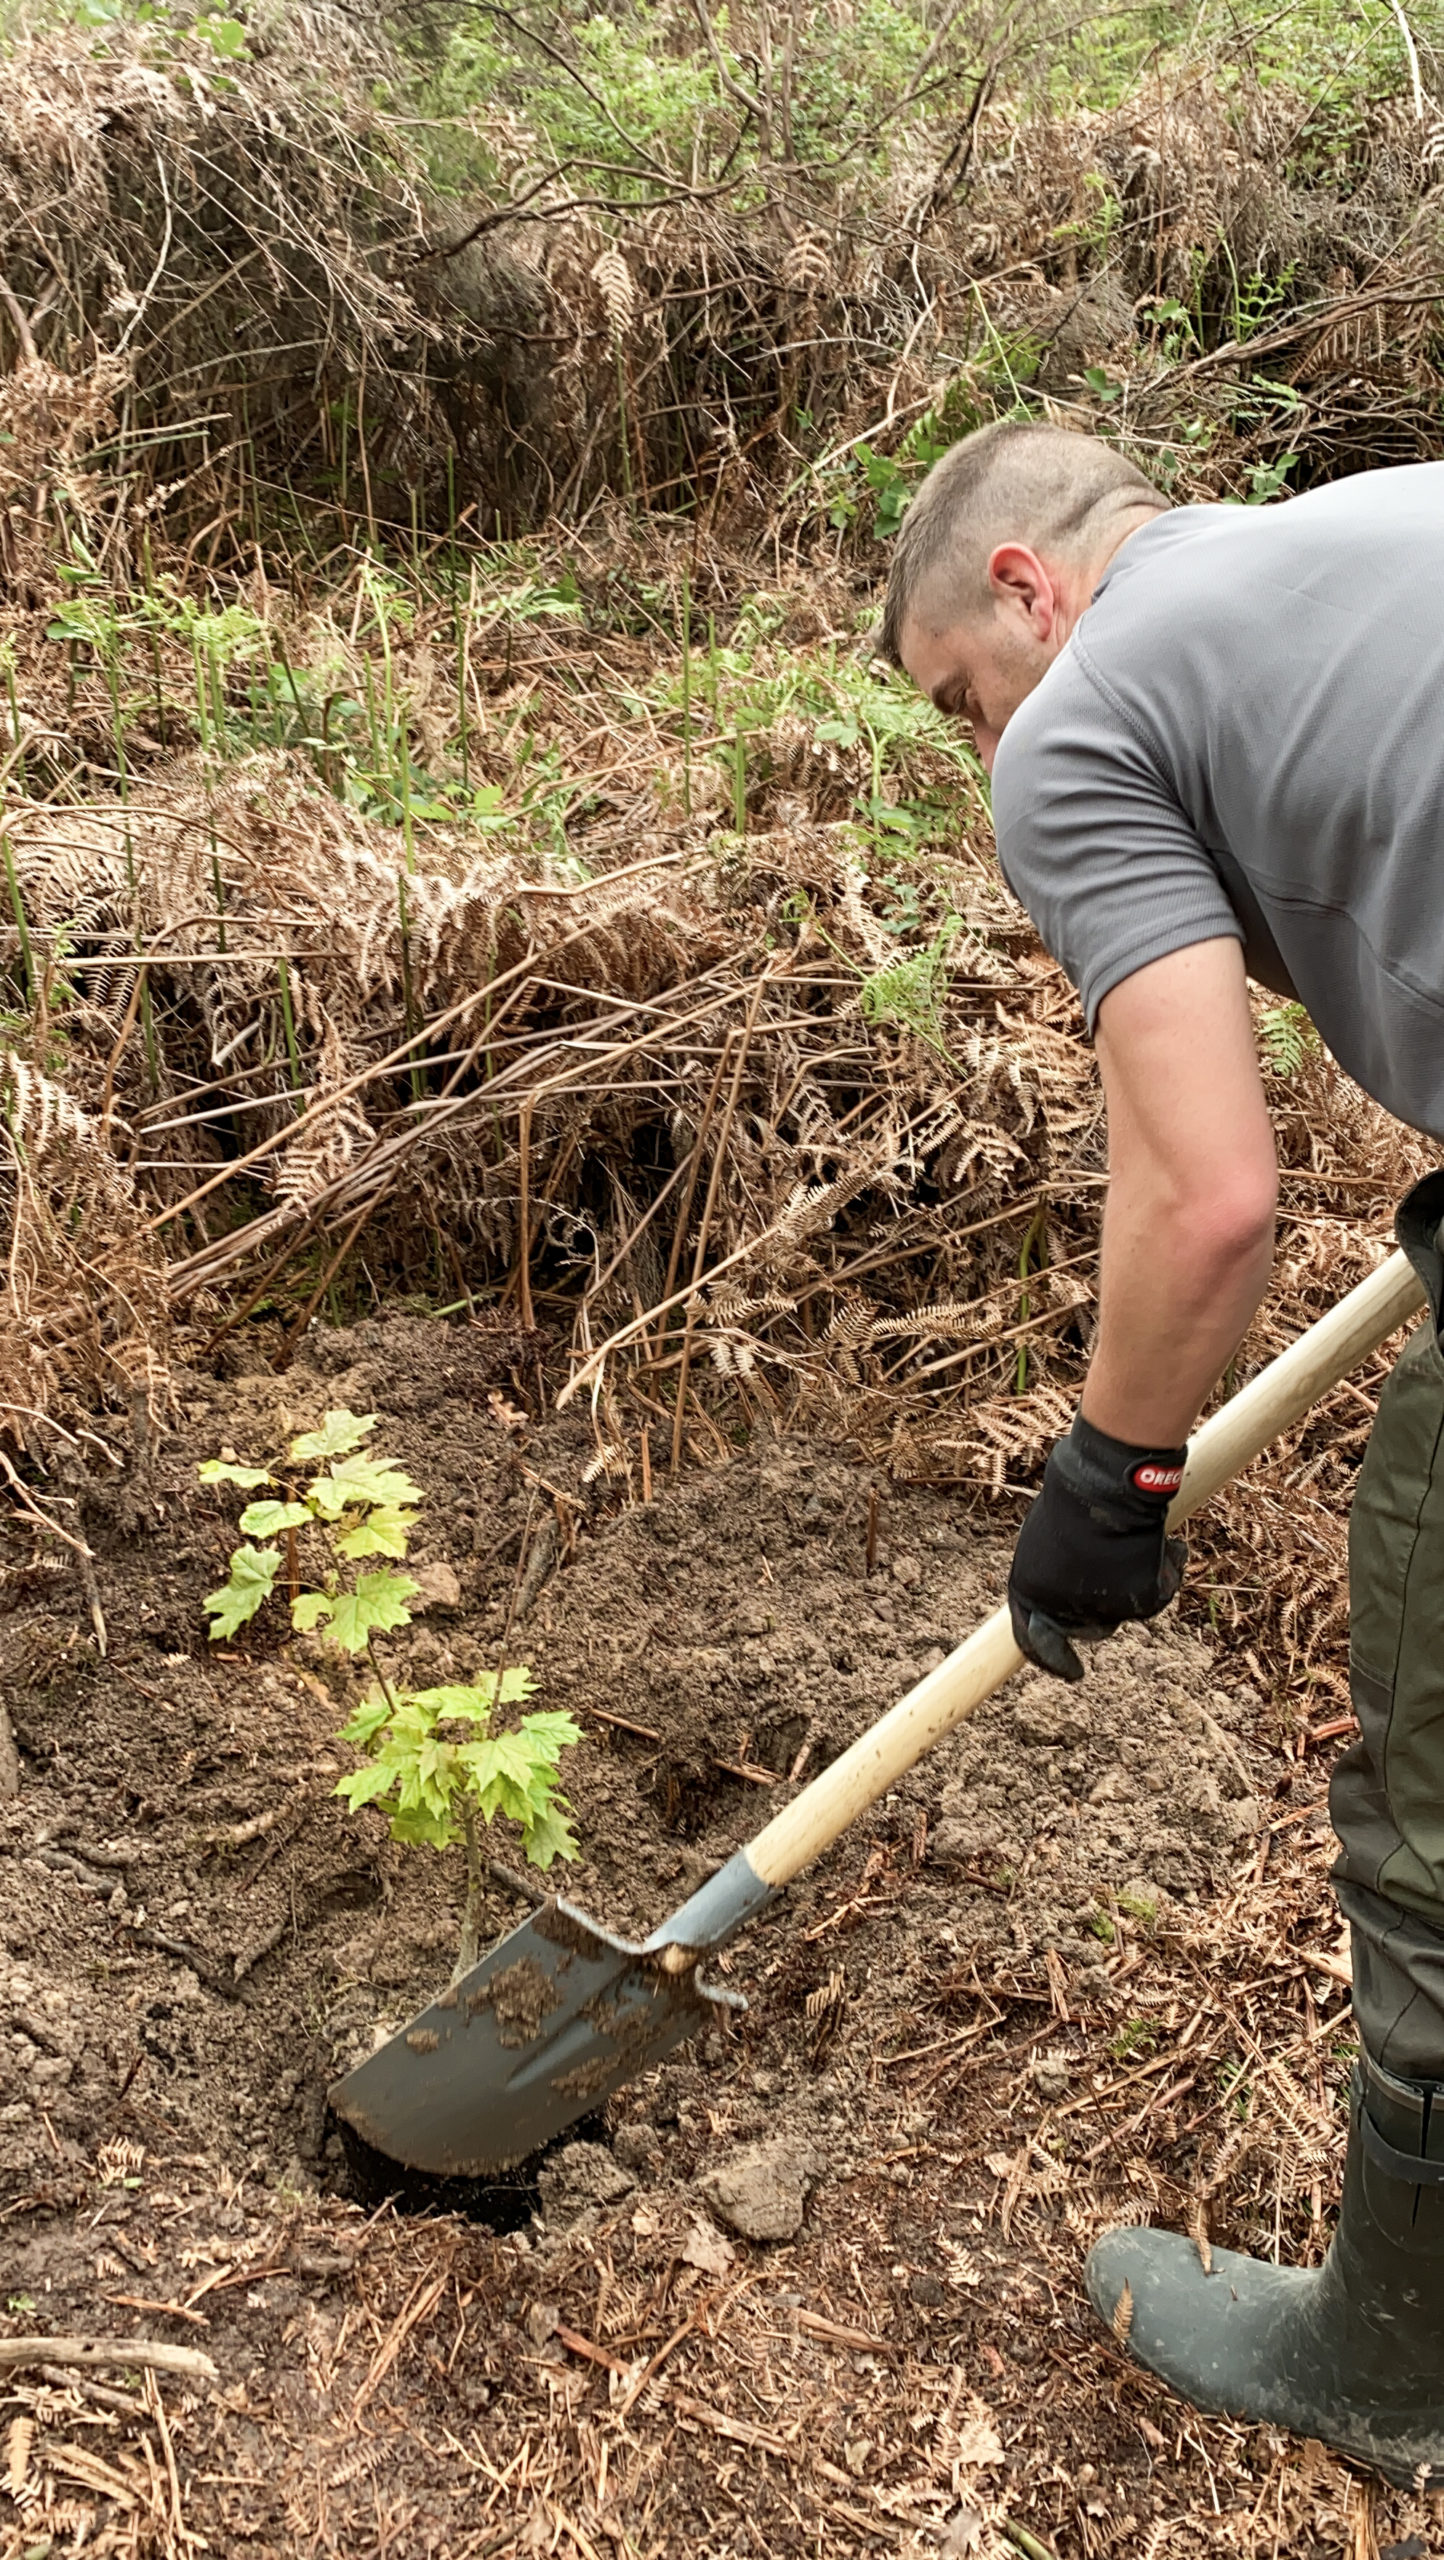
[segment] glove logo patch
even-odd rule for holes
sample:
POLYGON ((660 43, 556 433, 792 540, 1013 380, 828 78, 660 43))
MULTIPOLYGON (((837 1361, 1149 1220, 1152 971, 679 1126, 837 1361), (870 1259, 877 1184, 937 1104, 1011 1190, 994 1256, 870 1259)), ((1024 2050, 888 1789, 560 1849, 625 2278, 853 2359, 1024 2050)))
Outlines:
POLYGON ((1146 1494, 1171 1497, 1177 1494, 1183 1481, 1183 1466, 1176 1464, 1165 1464, 1152 1460, 1142 1460, 1128 1470, 1128 1479, 1135 1489, 1146 1494))

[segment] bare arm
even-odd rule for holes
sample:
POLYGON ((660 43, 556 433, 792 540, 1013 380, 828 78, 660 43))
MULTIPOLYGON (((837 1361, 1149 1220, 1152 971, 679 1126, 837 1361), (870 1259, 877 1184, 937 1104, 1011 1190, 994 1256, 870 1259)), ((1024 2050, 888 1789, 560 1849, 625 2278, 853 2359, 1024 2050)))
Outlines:
POLYGON ((1108 1110, 1111 1179, 1102 1237, 1099 1328, 1081 1405, 1087 1421, 1118 1440, 1157 1448, 1182 1444, 1266 1290, 1272 1258, 1277 1179, 1276 1156, 1256 1053, 1240 946, 1225 937, 1189 947, 1139 970, 1111 992, 1100 1007, 1096 1038, 1108 1110))

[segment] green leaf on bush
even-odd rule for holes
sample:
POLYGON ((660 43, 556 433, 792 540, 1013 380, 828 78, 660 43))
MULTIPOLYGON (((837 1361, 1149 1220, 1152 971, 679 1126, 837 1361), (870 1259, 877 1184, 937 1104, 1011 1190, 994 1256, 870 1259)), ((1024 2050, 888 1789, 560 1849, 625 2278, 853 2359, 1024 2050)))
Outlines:
POLYGON ((572 1863, 579 1855, 577 1839, 564 1815, 565 1798, 556 1797, 540 1814, 522 1828, 525 1853, 530 1862, 544 1872, 559 1858, 572 1863))
POLYGON ((406 1603, 420 1588, 414 1577, 383 1570, 358 1576, 354 1592, 340 1593, 326 1603, 330 1614, 329 1637, 348 1651, 360 1653, 373 1633, 393 1630, 411 1623, 406 1603))
POLYGON ((378 1763, 373 1763, 358 1771, 344 1776, 338 1782, 334 1792, 347 1800, 353 1811, 387 1793, 391 1783, 392 1773, 378 1763))
MULTIPOLYGON (((486 1730, 494 1704, 494 1676, 476 1684, 447 1684, 424 1691, 410 1693, 410 1703, 421 1710, 433 1722, 449 1718, 466 1719, 486 1730)), ((527 1672, 523 1675, 530 1684, 531 1674, 527 1672)))
POLYGON ((249 1504, 241 1514, 239 1524, 243 1531, 253 1536, 272 1537, 309 1522, 312 1516, 305 1504, 271 1499, 249 1504))
POLYGON ((335 1544, 338 1553, 350 1560, 378 1553, 401 1559, 406 1555, 408 1535, 415 1522, 416 1513, 381 1503, 357 1526, 337 1537, 335 1544))
POLYGON ((457 1837, 456 1828, 449 1816, 439 1816, 422 1807, 394 1813, 391 1820, 391 1834, 396 1841, 411 1845, 424 1845, 442 1849, 452 1845, 457 1837))
POLYGON ((376 1507, 391 1509, 415 1506, 424 1500, 423 1491, 401 1470, 385 1460, 354 1456, 333 1467, 328 1474, 314 1479, 308 1494, 324 1518, 335 1519, 346 1509, 376 1507))
MULTIPOLYGON (((496 1674, 488 1675, 484 1686, 493 1706, 497 1703, 504 1705, 520 1702, 534 1694, 537 1684, 535 1675, 529 1666, 522 1664, 505 1667, 500 1675, 499 1692, 496 1674)), ((574 1738, 581 1739, 578 1733, 574 1738)))
POLYGON ((564 1748, 578 1743, 584 1738, 582 1731, 567 1712, 554 1710, 533 1711, 525 1719, 520 1730, 534 1748, 555 1756, 564 1748))
POLYGON ((273 1482, 273 1478, 264 1468, 252 1467, 218 1458, 201 1462, 197 1469, 199 1480, 204 1484, 228 1483, 247 1489, 273 1482))
POLYGON ((208 1633, 212 1642, 233 1636, 241 1626, 253 1618, 272 1591, 280 1561, 280 1551, 243 1545, 232 1553, 230 1577, 226 1584, 204 1598, 203 1606, 213 1622, 208 1633))
MULTIPOLYGON (((423 1692, 403 1692, 393 1703, 373 1693, 345 1727, 345 1738, 372 1754, 368 1783, 362 1792, 349 1777, 336 1790, 354 1804, 372 1801, 390 1816, 395 1839, 443 1848, 463 1836, 466 1806, 485 1823, 500 1815, 518 1823, 527 1858, 541 1869, 578 1854, 565 1799, 558 1791, 560 1751, 583 1738, 577 1725, 565 1712, 541 1711, 524 1718, 518 1728, 494 1735, 487 1730, 498 1687, 504 1701, 529 1694, 535 1684, 529 1666, 517 1665, 472 1684, 448 1683, 423 1692), (454 1722, 473 1726, 472 1739, 450 1739, 444 1729, 454 1722)), ((406 1580, 377 1574, 371 1582, 406 1580)))
POLYGON ((291 1442, 288 1454, 293 1463, 302 1464, 342 1455, 355 1449, 377 1424, 378 1415, 358 1416, 346 1408, 326 1412, 320 1430, 299 1436, 291 1442))
POLYGON ((247 30, 243 23, 235 19, 221 16, 203 16, 195 22, 196 32, 205 38, 215 53, 223 59, 238 59, 245 54, 247 30))
POLYGON ((383 1695, 374 1693, 357 1706, 345 1725, 340 1729, 341 1737, 363 1748, 369 1745, 378 1732, 388 1723, 393 1713, 392 1703, 383 1695))

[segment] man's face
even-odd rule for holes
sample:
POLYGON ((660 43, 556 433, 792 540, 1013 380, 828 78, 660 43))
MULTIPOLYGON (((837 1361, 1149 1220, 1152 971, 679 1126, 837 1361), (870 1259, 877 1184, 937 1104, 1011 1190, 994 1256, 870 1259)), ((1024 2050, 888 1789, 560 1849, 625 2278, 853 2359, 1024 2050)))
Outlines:
POLYGON ((920 617, 909 617, 902 632, 902 663, 917 686, 945 713, 970 723, 980 760, 991 777, 997 745, 1008 720, 1045 674, 1053 653, 1020 634, 995 612, 939 630, 920 617))
POLYGON ((942 712, 970 723, 981 761, 991 777, 998 740, 1014 712, 1035 688, 1064 643, 1072 618, 1062 578, 1023 546, 1001 545, 990 562, 991 607, 960 620, 937 585, 924 587, 901 632, 901 655, 906 672, 942 712))

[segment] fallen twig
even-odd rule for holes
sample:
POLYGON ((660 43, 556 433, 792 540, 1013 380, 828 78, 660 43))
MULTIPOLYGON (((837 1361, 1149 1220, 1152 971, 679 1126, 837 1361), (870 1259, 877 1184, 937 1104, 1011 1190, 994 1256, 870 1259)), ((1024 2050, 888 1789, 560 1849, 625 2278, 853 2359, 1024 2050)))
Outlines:
POLYGON ((151 2370, 216 2383, 220 2376, 214 2361, 199 2350, 148 2339, 25 2336, 0 2339, 0 2370, 42 2364, 86 2368, 151 2370))

